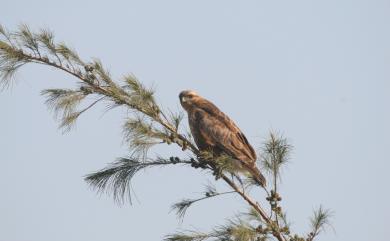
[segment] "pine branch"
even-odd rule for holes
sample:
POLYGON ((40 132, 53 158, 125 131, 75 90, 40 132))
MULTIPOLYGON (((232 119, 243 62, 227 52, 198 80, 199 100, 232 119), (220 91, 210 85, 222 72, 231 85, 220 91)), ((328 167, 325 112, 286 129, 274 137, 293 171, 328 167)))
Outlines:
POLYGON ((213 237, 209 235, 197 232, 188 232, 186 233, 182 232, 180 233, 174 234, 166 236, 165 241, 202 241, 213 237))
POLYGON ((208 233, 204 233, 195 231, 180 232, 175 234, 168 235, 165 239, 167 241, 201 241, 205 240, 226 241, 251 241, 266 240, 267 235, 258 232, 255 227, 252 226, 247 222, 239 218, 234 219, 236 220, 228 220, 227 224, 218 227, 208 233))
MULTIPOLYGON (((95 94, 99 96, 106 96, 107 100, 111 101, 113 106, 125 106, 144 116, 152 122, 158 124, 164 129, 166 133, 170 133, 170 142, 174 142, 184 149, 188 148, 195 153, 197 153, 197 149, 193 143, 177 132, 178 123, 177 119, 170 123, 168 119, 164 118, 165 114, 161 112, 153 96, 154 92, 144 86, 132 75, 128 75, 123 78, 124 85, 123 88, 112 80, 108 71, 104 69, 102 63, 96 59, 87 64, 86 61, 82 61, 78 54, 64 43, 56 44, 52 34, 46 30, 42 30, 37 34, 32 33, 27 26, 23 26, 20 30, 14 33, 9 33, 2 26, 0 32, 0 69, 3 85, 8 86, 13 76, 20 67, 28 63, 36 63, 50 66, 61 70, 75 77, 79 80, 81 85, 80 89, 84 96, 88 94, 95 94)), ((62 105, 58 99, 59 107, 54 109, 57 111, 63 107, 63 120, 60 126, 66 126, 68 123, 73 124, 79 113, 71 111, 79 102, 74 99, 74 102, 70 102, 69 105, 62 105)), ((148 142, 143 141, 138 143, 148 144, 148 142)), ((165 135, 161 141, 166 141, 165 135)), ((82 94, 78 95, 81 101, 82 94)))
POLYGON ((169 138, 166 133, 162 132, 154 127, 152 123, 147 123, 144 118, 137 116, 139 117, 133 118, 129 118, 126 122, 123 127, 125 140, 129 143, 130 149, 139 154, 146 159, 148 150, 154 145, 162 142, 163 139, 169 138))
POLYGON ((269 135, 269 139, 264 142, 262 149, 261 162, 264 170, 268 172, 271 176, 273 181, 273 190, 277 193, 277 185, 280 178, 281 169, 288 161, 290 152, 292 147, 288 143, 286 139, 271 132, 269 135))
POLYGON ((256 228, 252 226, 247 222, 243 220, 238 218, 237 220, 229 220, 227 225, 222 226, 217 229, 215 233, 219 234, 223 241, 224 240, 228 239, 232 240, 249 241, 254 241, 261 238, 263 235, 258 232, 257 232, 256 228))
POLYGON ((175 131, 178 132, 179 132, 179 128, 182 121, 184 117, 184 116, 183 112, 173 113, 175 112, 169 111, 169 117, 165 117, 163 118, 169 122, 174 124, 175 131))
POLYGON ((223 180, 234 190, 255 210, 256 210, 266 224, 273 227, 273 236, 279 241, 286 241, 285 237, 281 234, 281 230, 276 227, 275 227, 274 223, 268 216, 262 207, 250 197, 236 186, 231 180, 224 175, 222 175, 223 180))
POLYGON ((206 192, 204 197, 199 198, 195 199, 184 199, 179 202, 172 205, 171 207, 171 211, 175 211, 178 218, 182 221, 189 207, 195 203, 208 199, 223 195, 235 193, 235 191, 231 191, 223 192, 219 193, 215 191, 209 191, 207 192, 206 192))
POLYGON ((321 205, 317 210, 314 211, 314 214, 310 221, 311 221, 312 230, 308 235, 308 236, 307 240, 310 241, 314 240, 320 233, 322 231, 328 226, 330 225, 330 219, 332 215, 330 211, 329 210, 325 210, 321 205))
POLYGON ((127 197, 131 203, 130 187, 130 183, 135 174, 144 169, 157 166, 162 166, 179 164, 183 164, 187 165, 192 163, 192 161, 181 160, 178 158, 173 158, 168 159, 158 158, 155 160, 143 161, 132 157, 130 158, 119 158, 114 162, 107 167, 99 171, 90 174, 85 177, 85 181, 93 188, 99 192, 106 192, 113 195, 114 199, 118 202, 123 202, 127 197))
POLYGON ((271 176, 272 184, 272 188, 270 192, 266 191, 268 195, 267 200, 269 202, 271 209, 271 216, 278 227, 280 219, 282 219, 283 223, 285 223, 284 216, 282 209, 279 203, 282 199, 278 191, 278 184, 281 178, 281 173, 282 167, 288 163, 289 156, 291 149, 291 147, 283 136, 275 134, 271 132, 269 135, 269 137, 263 144, 261 156, 261 163, 264 170, 271 176))

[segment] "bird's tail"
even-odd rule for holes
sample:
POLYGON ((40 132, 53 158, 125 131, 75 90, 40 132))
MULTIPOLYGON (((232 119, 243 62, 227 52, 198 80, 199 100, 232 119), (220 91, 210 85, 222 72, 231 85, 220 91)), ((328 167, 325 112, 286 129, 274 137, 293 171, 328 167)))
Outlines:
POLYGON ((265 178, 260 171, 256 166, 256 165, 251 166, 253 167, 248 168, 249 171, 256 182, 263 187, 267 186, 266 185, 266 180, 265 178))

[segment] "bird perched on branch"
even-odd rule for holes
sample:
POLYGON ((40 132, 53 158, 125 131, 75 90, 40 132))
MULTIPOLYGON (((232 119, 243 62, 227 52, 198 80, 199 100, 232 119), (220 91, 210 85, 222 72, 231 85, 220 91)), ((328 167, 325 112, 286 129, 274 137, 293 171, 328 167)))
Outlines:
POLYGON ((196 92, 189 90, 185 90, 180 93, 179 97, 182 107, 187 111, 189 124, 194 140, 200 151, 210 151, 217 156, 225 154, 233 158, 235 168, 239 171, 244 172, 249 172, 259 185, 264 186, 266 185, 266 180, 259 170, 256 165, 256 154, 254 150, 243 133, 230 118, 217 108, 214 104, 198 95, 196 92))

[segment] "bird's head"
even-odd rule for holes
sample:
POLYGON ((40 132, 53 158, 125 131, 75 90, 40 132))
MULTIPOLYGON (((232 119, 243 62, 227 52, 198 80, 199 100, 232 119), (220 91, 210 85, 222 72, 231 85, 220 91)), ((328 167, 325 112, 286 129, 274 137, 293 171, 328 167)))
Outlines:
POLYGON ((190 109, 194 102, 200 98, 201 98, 195 91, 189 90, 185 90, 181 92, 180 92, 179 96, 180 102, 184 109, 186 110, 190 109))

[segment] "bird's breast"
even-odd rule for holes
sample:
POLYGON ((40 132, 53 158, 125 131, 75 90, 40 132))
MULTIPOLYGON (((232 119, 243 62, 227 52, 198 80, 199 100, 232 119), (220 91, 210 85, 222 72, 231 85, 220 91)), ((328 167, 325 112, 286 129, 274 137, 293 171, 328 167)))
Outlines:
POLYGON ((208 136, 202 128, 202 117, 203 119, 202 113, 196 110, 195 110, 190 113, 188 113, 189 126, 195 142, 199 149, 201 150, 205 150, 209 149, 214 146, 210 136, 208 136))

